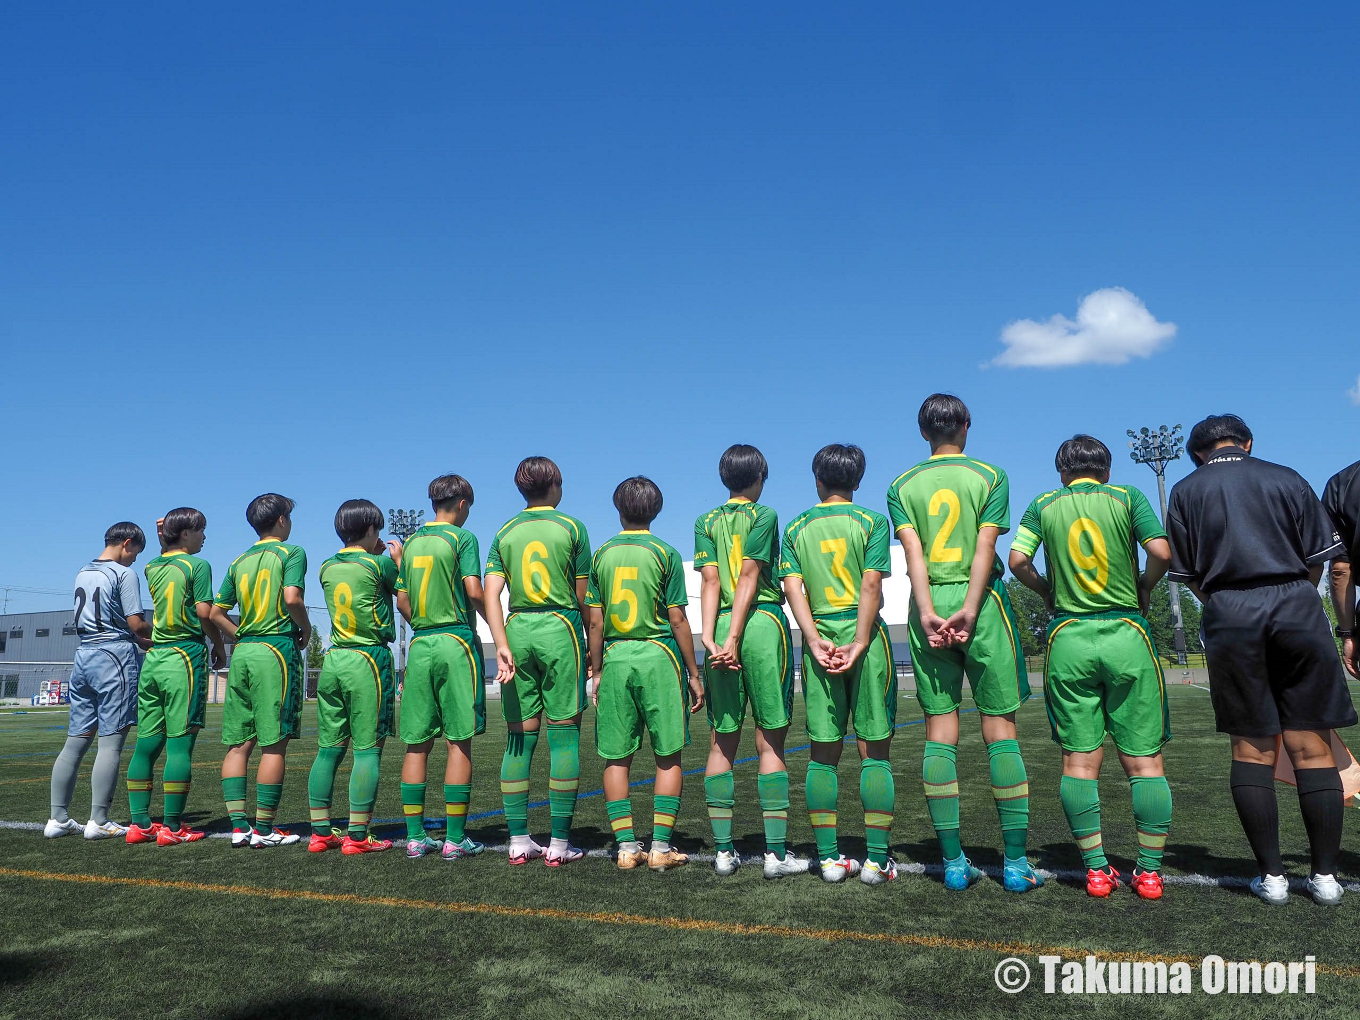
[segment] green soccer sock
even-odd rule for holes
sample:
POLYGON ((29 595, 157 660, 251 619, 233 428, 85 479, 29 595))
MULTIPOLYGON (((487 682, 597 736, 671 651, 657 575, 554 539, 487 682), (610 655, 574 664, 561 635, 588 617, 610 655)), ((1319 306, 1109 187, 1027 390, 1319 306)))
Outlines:
POLYGON ((455 843, 462 843, 466 837, 465 826, 471 788, 470 784, 446 784, 444 786, 446 822, 446 839, 455 843))
POLYGON ((576 804, 579 785, 579 722, 561 724, 549 723, 547 730, 550 760, 549 800, 553 838, 566 840, 569 836, 576 804))
POLYGON ((257 799, 256 830, 262 834, 267 834, 273 831, 278 806, 283 792, 283 783, 271 784, 257 782, 257 799))
POLYGON ((165 802, 164 815, 164 824, 173 831, 178 831, 182 826, 182 818, 191 786, 192 772, 191 748, 193 741, 192 734, 185 735, 167 740, 167 754, 163 780, 165 802))
POLYGON ((329 837, 332 831, 331 810, 334 782, 337 770, 345 754, 345 746, 319 747, 309 774, 308 791, 311 826, 314 835, 329 837))
POLYGON ((662 795, 654 795, 654 809, 653 844, 658 842, 669 844, 676 820, 681 800, 680 796, 662 795))
POLYGON ((636 842, 631 811, 631 803, 629 798, 615 800, 607 800, 606 809, 615 840, 620 844, 632 842, 636 842))
POLYGON ((418 840, 424 838, 424 808, 426 784, 401 782, 400 789, 408 840, 418 840))
POLYGON ((813 827, 819 859, 824 860, 839 858, 837 834, 838 773, 836 767, 814 761, 809 763, 806 777, 805 796, 810 822, 813 827))
POLYGON ((503 756, 500 784, 505 818, 509 836, 528 836, 528 807, 531 763, 538 739, 538 731, 508 732, 506 749, 503 756))
POLYGON ((758 776, 758 795, 763 817, 767 853, 772 853, 781 860, 785 859, 789 801, 789 781, 787 770, 758 776))
POLYGON ((1160 871, 1164 848, 1172 817, 1172 798, 1170 788, 1164 776, 1135 776, 1130 778, 1133 811, 1138 835, 1139 847, 1137 866, 1144 871, 1160 871))
POLYGON ((222 778, 221 782, 223 798, 231 821, 233 830, 237 832, 246 832, 251 828, 246 811, 247 779, 243 776, 222 778))
POLYGON ((361 842, 366 840, 378 789, 382 747, 374 747, 355 751, 349 786, 349 821, 348 834, 353 840, 361 842))
POLYGON ((929 814, 945 860, 956 860, 961 854, 959 793, 957 774, 957 750, 955 746, 940 742, 926 740, 924 747, 923 770, 923 787, 929 814))
POLYGON ((1063 775, 1060 784, 1060 798, 1070 827, 1082 856, 1083 862, 1088 869, 1102 869, 1108 866, 1108 860, 1103 849, 1098 780, 1084 779, 1063 775))
POLYGON ((1007 739, 993 742, 987 745, 992 789, 1003 839, 1005 856, 1011 860, 1025 859, 1029 816, 1029 801, 1027 775, 1017 740, 1007 739))
POLYGON ((705 797, 717 851, 722 852, 732 852, 734 848, 732 839, 734 796, 734 779, 731 769, 717 775, 704 777, 705 797))
POLYGON ((887 866, 890 831, 894 815, 895 797, 895 784, 889 761, 865 758, 861 763, 860 778, 860 793, 864 812, 867 853, 869 859, 880 866, 887 866))
POLYGON ((137 739, 129 766, 127 780, 131 823, 142 828, 149 828, 151 824, 149 813, 155 763, 165 742, 164 735, 158 734, 137 739))

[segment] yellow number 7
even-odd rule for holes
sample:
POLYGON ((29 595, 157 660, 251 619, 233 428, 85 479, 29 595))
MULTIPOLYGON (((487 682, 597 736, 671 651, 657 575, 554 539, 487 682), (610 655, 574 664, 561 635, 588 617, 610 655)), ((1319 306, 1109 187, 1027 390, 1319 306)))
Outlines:
POLYGON ((637 580, 639 572, 637 567, 620 566, 614 571, 611 596, 611 605, 617 607, 625 604, 629 607, 627 616, 623 618, 611 612, 610 620, 615 629, 625 633, 631 631, 637 622, 638 612, 638 603, 636 594, 631 590, 622 586, 625 580, 637 580))
POLYGON ((431 554, 424 556, 417 556, 412 558, 412 568, 422 572, 422 576, 418 591, 416 616, 426 616, 426 604, 430 575, 432 571, 434 558, 431 554))

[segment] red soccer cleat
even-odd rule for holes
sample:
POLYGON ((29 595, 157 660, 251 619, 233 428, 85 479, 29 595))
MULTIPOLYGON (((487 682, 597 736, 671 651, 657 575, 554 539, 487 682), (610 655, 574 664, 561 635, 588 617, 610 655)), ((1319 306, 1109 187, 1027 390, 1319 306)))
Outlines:
POLYGON ((1131 883, 1133 889, 1142 899, 1153 900, 1160 899, 1163 894, 1163 880, 1158 872, 1142 871, 1135 871, 1131 883))
POLYGON ((1086 888, 1089 896, 1099 898, 1107 898, 1120 884, 1120 873, 1112 866, 1108 865, 1103 869, 1089 869, 1087 873, 1087 879, 1086 888))
POLYGON ((316 853, 342 847, 342 839, 336 831, 332 830, 331 834, 323 836, 314 833, 311 835, 308 848, 309 852, 316 853))
POLYGON ((158 842, 159 832, 165 828, 162 824, 153 822, 149 827, 144 828, 134 824, 129 824, 125 838, 126 844, 136 844, 158 842))
POLYGON ((341 846, 342 854, 349 855, 372 853, 385 851, 391 848, 394 843, 390 840, 380 839, 370 834, 366 840, 355 840, 347 835, 344 838, 341 846))
POLYGON ((156 827, 156 841, 159 846, 167 846, 198 841, 206 837, 206 832, 199 830, 193 830, 182 824, 179 830, 173 831, 163 825, 156 827))

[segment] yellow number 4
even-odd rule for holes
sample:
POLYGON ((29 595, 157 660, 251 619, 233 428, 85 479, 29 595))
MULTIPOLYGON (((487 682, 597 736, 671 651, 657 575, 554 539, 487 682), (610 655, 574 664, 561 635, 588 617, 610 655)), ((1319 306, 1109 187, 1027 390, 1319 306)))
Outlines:
POLYGON ((631 590, 623 586, 624 581, 637 579, 639 572, 637 567, 621 566, 614 570, 611 597, 611 607, 628 606, 627 617, 621 617, 616 613, 611 613, 610 620, 616 630, 626 633, 634 629, 638 616, 638 602, 636 594, 631 590))

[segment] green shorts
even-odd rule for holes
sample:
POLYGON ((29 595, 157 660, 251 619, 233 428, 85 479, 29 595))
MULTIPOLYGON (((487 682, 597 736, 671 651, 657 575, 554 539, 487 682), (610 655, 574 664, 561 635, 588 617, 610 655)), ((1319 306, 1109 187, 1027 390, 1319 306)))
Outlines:
POLYGON ((222 739, 224 745, 233 746, 255 739, 262 746, 269 746, 299 734, 304 690, 302 663, 294 640, 287 636, 240 637, 232 654, 223 708, 222 739))
POLYGON ((485 731, 485 685, 481 647, 474 631, 465 625, 417 631, 410 642, 407 665, 403 681, 399 721, 400 738, 407 744, 419 744, 441 734, 449 741, 465 740, 485 731))
MULTIPOLYGON (((784 729, 790 725, 794 691, 792 640, 790 626, 779 603, 758 603, 753 605, 742 634, 739 654, 742 668, 737 671, 704 667, 703 675, 709 724, 718 733, 738 732, 742 727, 748 702, 757 727, 766 730, 784 729)), ((716 620, 715 641, 720 647, 730 634, 731 610, 722 610, 716 620)))
POLYGON ((678 646, 674 639, 614 640, 605 647, 596 714, 596 741, 599 757, 609 760, 628 758, 640 748, 642 733, 647 732, 655 756, 665 756, 679 752, 688 742, 688 689, 678 646))
POLYGON ((137 688, 137 722, 139 737, 163 733, 169 738, 178 738, 204 725, 207 698, 208 658, 207 645, 201 641, 158 642, 145 655, 137 688))
MULTIPOLYGON (((1016 711, 1031 694, 1014 614, 1003 583, 995 578, 984 599, 973 635, 966 646, 930 647, 921 628, 918 607, 913 598, 909 616, 909 642, 914 667, 918 698, 926 715, 939 715, 957 711, 961 703, 963 677, 968 676, 974 702, 983 715, 1003 715, 1016 711)), ((931 598, 937 615, 947 618, 962 609, 969 588, 966 583, 930 585, 931 598)))
POLYGON ((516 610, 507 619, 505 627, 509 645, 516 662, 515 679, 501 689, 502 710, 506 722, 519 723, 544 713, 550 722, 562 722, 576 718, 585 709, 587 672, 584 635, 579 612, 574 609, 516 610))
POLYGON ((1059 616, 1050 624, 1045 672, 1046 703, 1054 741, 1070 752, 1090 752, 1100 747, 1109 733, 1119 751, 1130 756, 1155 756, 1171 735, 1163 675, 1147 621, 1136 612, 1112 612, 1082 616, 1059 616))
MULTIPOLYGON (((835 742, 845 739, 853 724, 853 732, 862 740, 875 741, 890 737, 894 730, 897 702, 896 674, 889 634, 882 621, 878 619, 874 639, 851 672, 844 674, 827 673, 804 646, 803 656, 803 683, 808 735, 813 742, 835 742)), ((818 633, 838 646, 852 643, 857 627, 857 609, 815 618, 818 633)))
POLYGON ((395 709, 395 685, 390 648, 384 646, 332 647, 325 657, 317 688, 318 744, 322 747, 336 747, 349 741, 355 751, 375 747, 392 733, 395 709))

